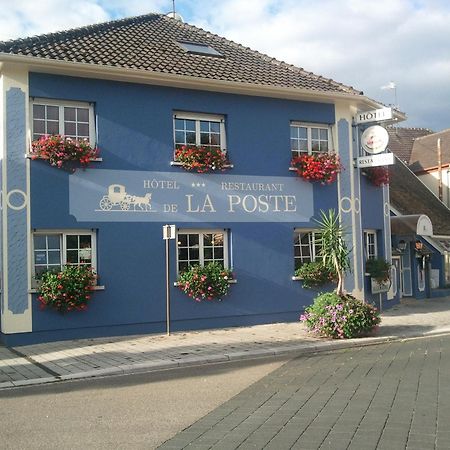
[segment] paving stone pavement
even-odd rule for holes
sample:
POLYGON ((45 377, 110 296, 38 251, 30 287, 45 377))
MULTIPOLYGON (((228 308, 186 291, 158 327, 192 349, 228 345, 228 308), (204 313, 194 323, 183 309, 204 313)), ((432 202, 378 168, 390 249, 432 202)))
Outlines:
POLYGON ((174 368, 184 366, 286 354, 295 355, 333 349, 374 344, 388 340, 450 332, 450 297, 425 300, 409 300, 384 312, 381 325, 373 337, 341 341, 332 341, 316 338, 308 334, 304 326, 298 322, 190 332, 176 332, 169 336, 160 334, 94 339, 85 339, 47 343, 10 348, 0 346, 0 389, 65 380, 174 368))
POLYGON ((159 447, 160 450, 180 450, 186 448, 220 450, 249 449, 282 450, 286 449, 299 450, 449 450, 450 443, 450 335, 441 335, 418 340, 398 340, 375 346, 366 346, 299 356, 252 385, 159 447))

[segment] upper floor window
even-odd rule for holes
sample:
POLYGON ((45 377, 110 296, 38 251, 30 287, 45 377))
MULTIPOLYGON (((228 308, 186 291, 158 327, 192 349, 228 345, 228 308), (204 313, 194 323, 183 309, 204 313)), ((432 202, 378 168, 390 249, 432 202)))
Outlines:
POLYGON ((376 231, 364 231, 364 247, 366 260, 371 259, 376 259, 378 255, 377 246, 377 236, 376 231))
POLYGON ((58 134, 78 140, 88 140, 92 146, 95 142, 95 131, 93 106, 86 103, 78 103, 67 101, 46 100, 34 99, 32 102, 32 132, 33 140, 39 139, 41 136, 48 135, 58 134))
POLYGON ((295 269, 297 269, 303 264, 315 261, 316 257, 319 252, 319 245, 318 238, 320 233, 313 231, 296 230, 294 233, 294 253, 295 269))
POLYGON ((34 275, 38 275, 45 271, 52 270, 61 270, 63 265, 69 264, 78 265, 90 265, 95 271, 96 267, 96 237, 95 232, 81 231, 72 231, 68 232, 58 231, 38 231, 33 233, 34 275))
POLYGON ((330 127, 326 125, 308 125, 295 122, 291 122, 290 127, 290 136, 292 157, 296 157, 306 153, 310 154, 317 153, 325 153, 331 150, 330 145, 330 127))
POLYGON ((228 268, 228 255, 227 232, 224 230, 205 230, 201 231, 191 230, 179 230, 177 234, 177 264, 178 272, 183 272, 193 265, 199 265, 203 266, 211 262, 215 262, 221 264, 224 268, 228 268))
POLYGON ((226 149, 225 122, 224 117, 220 116, 205 114, 183 113, 174 113, 174 136, 175 148, 179 148, 186 145, 201 146, 207 148, 214 148, 224 150, 226 149))

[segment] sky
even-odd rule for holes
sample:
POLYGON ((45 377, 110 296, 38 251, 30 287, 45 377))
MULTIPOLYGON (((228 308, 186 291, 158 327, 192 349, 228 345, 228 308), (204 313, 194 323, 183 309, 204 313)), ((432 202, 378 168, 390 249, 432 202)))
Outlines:
MULTIPOLYGON (((175 7, 185 22, 195 25, 278 59, 361 90, 369 97, 388 105, 397 105, 409 118, 401 126, 428 128, 437 131, 450 128, 450 15, 450 2, 446 0, 176 0, 175 7)), ((167 13, 172 11, 173 0, 0 0, 0 41, 58 31, 151 12, 167 13)))

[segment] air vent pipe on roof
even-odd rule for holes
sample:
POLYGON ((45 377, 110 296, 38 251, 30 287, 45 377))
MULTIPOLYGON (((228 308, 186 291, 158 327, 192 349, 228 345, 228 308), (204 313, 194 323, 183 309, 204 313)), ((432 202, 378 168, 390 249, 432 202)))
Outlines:
POLYGON ((175 12, 169 12, 171 13, 167 13, 166 16, 174 19, 181 22, 184 22, 183 17, 179 14, 175 12))

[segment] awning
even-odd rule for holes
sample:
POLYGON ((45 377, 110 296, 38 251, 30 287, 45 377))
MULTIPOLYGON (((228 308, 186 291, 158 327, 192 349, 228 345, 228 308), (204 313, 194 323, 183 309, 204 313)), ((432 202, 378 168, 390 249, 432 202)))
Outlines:
POLYGON ((427 215, 421 214, 423 215, 414 215, 392 216, 390 220, 391 222, 391 233, 397 235, 404 235, 413 234, 421 236, 433 236, 433 228, 432 223, 430 219, 427 215))

